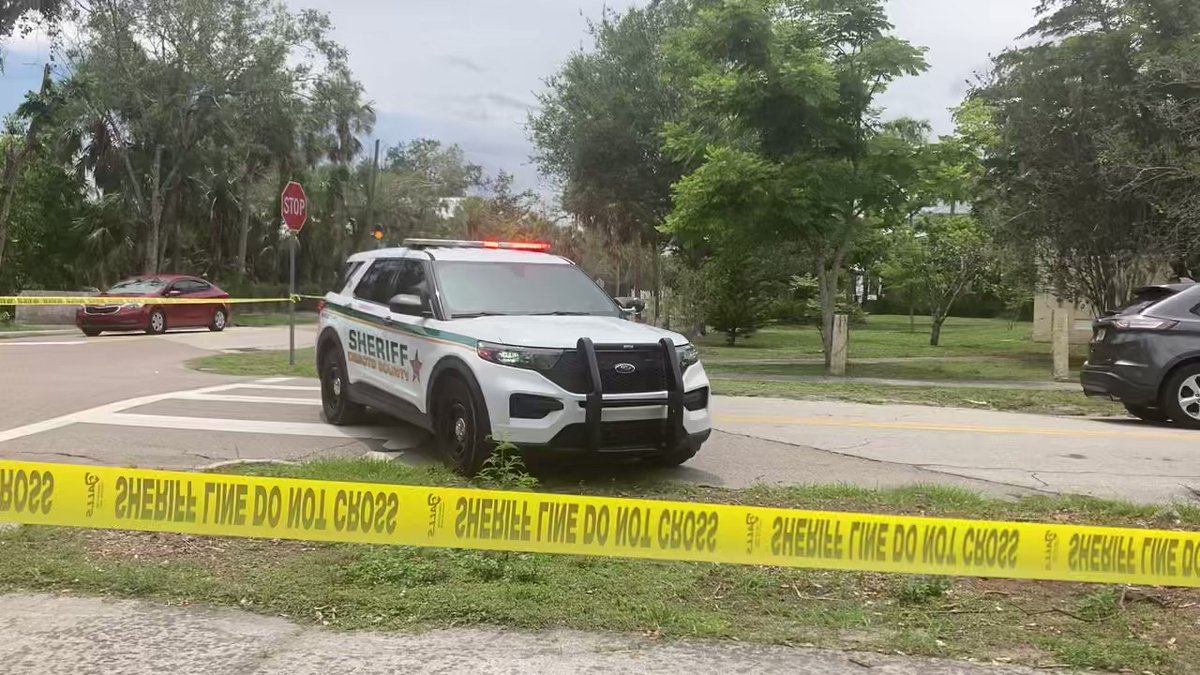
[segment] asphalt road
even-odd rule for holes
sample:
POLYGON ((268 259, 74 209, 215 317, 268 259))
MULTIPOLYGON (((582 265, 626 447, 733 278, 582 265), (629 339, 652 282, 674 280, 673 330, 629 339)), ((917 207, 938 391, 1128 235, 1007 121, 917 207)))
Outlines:
MULTIPOLYGON (((1127 421, 1075 419, 969 410, 716 397, 716 432, 699 456, 680 469, 656 472, 633 461, 616 466, 582 466, 575 462, 538 463, 537 470, 566 479, 604 478, 609 475, 670 477, 703 484, 739 487, 760 483, 848 483, 870 487, 933 483, 964 486, 997 496, 1041 492, 1078 493, 1150 503, 1192 498, 1191 485, 1200 488, 1200 433, 1127 421)), ((0 458, 184 469, 232 460, 378 455, 413 463, 436 462, 418 431, 381 416, 358 428, 335 428, 321 421, 316 380, 217 376, 187 369, 187 360, 219 351, 286 347, 286 328, 235 328, 220 334, 206 332, 96 338, 59 336, 0 341, 0 458)), ((312 326, 299 329, 298 344, 310 344, 312 326)))

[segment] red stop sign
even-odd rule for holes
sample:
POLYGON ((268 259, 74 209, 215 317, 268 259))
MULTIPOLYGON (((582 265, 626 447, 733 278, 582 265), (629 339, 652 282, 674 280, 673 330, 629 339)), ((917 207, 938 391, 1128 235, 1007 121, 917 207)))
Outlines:
POLYGON ((302 186, 295 182, 289 182, 282 191, 281 200, 281 213, 283 221, 290 230, 298 233, 303 227, 307 219, 307 196, 302 186))

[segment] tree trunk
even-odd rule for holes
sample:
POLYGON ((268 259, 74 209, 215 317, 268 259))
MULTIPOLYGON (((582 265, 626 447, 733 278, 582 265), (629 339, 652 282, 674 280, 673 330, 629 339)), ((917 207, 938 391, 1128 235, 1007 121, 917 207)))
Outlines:
POLYGON ((932 318, 932 325, 930 337, 930 346, 939 346, 942 326, 946 318, 945 313, 939 312, 934 312, 932 318))
POLYGON ((148 274, 156 274, 158 269, 161 227, 164 205, 162 186, 160 185, 162 157, 163 151, 161 145, 156 147, 155 156, 150 173, 151 189, 147 239, 144 244, 143 261, 143 273, 148 274))
POLYGON ((817 261, 817 272, 821 313, 821 332, 825 370, 829 371, 832 361, 833 335, 833 324, 836 307, 837 289, 837 271, 826 269, 825 254, 820 254, 817 261))
POLYGON ((239 227, 237 257, 235 264, 235 272, 239 283, 245 279, 250 217, 250 193, 251 183, 250 172, 248 168, 241 181, 241 210, 239 216, 239 227))
POLYGON ((180 272, 184 271, 183 249, 182 242, 182 228, 180 215, 176 209, 173 218, 173 229, 171 244, 171 248, 172 252, 171 257, 172 265, 175 271, 180 272))
POLYGON ((16 150, 9 150, 4 174, 3 189, 3 197, 0 203, 0 269, 3 269, 3 260, 8 234, 10 212, 27 153, 27 148, 32 139, 31 135, 27 134, 26 146, 16 150))
POLYGON ((652 242, 653 250, 652 268, 653 298, 654 302, 653 325, 659 326, 661 313, 660 308, 662 301, 661 266, 661 252, 657 235, 652 242))

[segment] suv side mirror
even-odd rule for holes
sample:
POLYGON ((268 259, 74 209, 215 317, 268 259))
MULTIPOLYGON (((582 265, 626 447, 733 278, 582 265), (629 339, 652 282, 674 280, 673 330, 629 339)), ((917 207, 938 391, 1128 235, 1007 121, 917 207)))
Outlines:
POLYGON ((628 312, 637 313, 641 313, 645 308, 645 301, 639 298, 627 297, 623 297, 619 298, 615 298, 620 307, 628 312))
POLYGON ((390 299, 388 304, 391 312, 399 314, 414 315, 421 316, 428 308, 428 300, 424 296, 413 294, 397 294, 390 299))

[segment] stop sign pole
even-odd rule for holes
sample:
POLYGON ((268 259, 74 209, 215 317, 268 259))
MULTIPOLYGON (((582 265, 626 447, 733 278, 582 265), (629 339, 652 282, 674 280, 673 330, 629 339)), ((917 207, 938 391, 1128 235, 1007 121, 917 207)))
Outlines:
MULTIPOLYGON (((299 183, 292 181, 285 186, 281 194, 281 218, 291 233, 291 238, 289 260, 289 299, 295 298, 296 290, 296 252, 299 245, 299 234, 307 220, 307 197, 303 188, 299 183)), ((289 312, 289 365, 295 366, 295 300, 288 302, 289 312)))

